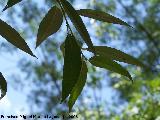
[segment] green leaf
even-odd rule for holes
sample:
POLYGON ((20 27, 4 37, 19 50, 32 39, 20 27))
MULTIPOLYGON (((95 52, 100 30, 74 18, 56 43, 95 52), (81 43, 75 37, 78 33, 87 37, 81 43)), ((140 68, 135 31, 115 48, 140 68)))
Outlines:
POLYGON ((64 64, 63 73, 62 90, 62 102, 68 97, 72 90, 75 85, 76 84, 79 77, 80 72, 82 63, 81 58, 81 50, 76 41, 75 37, 70 34, 68 34, 66 39, 65 42, 65 49, 64 64))
POLYGON ((0 100, 6 95, 7 89, 7 83, 1 72, 0 73, 0 83, 1 95, 0 100))
POLYGON ((109 14, 102 11, 89 9, 79 9, 81 10, 77 10, 78 14, 82 16, 91 18, 101 21, 111 23, 117 24, 124 25, 131 27, 130 25, 120 19, 113 16, 109 14))
POLYGON ((51 35, 57 32, 60 28, 62 24, 63 20, 63 16, 61 10, 57 7, 55 6, 51 8, 45 16, 41 22, 39 26, 37 37, 36 47, 37 47, 47 38, 51 35))
POLYGON ((29 54, 34 57, 36 57, 35 54, 34 56, 32 52, 25 41, 16 30, 9 25, 5 22, 1 20, 0 21, 0 27, 1 25, 0 31, 0 35, 4 38, 9 42, 23 51, 29 54))
POLYGON ((93 56, 93 57, 89 59, 90 63, 97 67, 104 68, 114 72, 118 73, 127 77, 131 80, 132 80, 132 78, 128 71, 119 64, 114 61, 113 61, 109 58, 101 56, 93 56))
MULTIPOLYGON (((114 60, 121 62, 123 62, 139 66, 143 67, 146 66, 137 59, 121 51, 114 48, 109 47, 105 46, 94 46, 96 53, 100 55, 105 57, 106 55, 106 57, 111 59, 114 60)), ((90 51, 89 48, 88 50, 90 51)))
POLYGON ((69 110, 70 112, 72 108, 75 103, 75 101, 76 101, 78 97, 81 93, 86 82, 87 74, 88 71, 87 66, 85 62, 86 61, 82 61, 82 65, 80 73, 79 78, 72 91, 70 95, 70 97, 68 102, 69 108, 69 110))
POLYGON ((9 8, 22 1, 23 0, 8 0, 7 5, 5 7, 2 11, 4 11, 9 8))
POLYGON ((68 15, 71 20, 71 22, 72 22, 79 33, 88 46, 92 51, 93 52, 95 52, 93 46, 93 44, 90 38, 90 36, 81 18, 79 15, 69 2, 65 0, 61 0, 62 4, 65 9, 65 11, 68 15))

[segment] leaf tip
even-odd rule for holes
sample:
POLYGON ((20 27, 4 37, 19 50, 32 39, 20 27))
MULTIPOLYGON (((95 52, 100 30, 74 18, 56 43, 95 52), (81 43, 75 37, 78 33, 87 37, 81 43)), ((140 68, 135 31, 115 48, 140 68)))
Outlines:
POLYGON ((38 37, 36 41, 36 45, 35 49, 37 49, 40 45, 42 43, 40 39, 38 37))
POLYGON ((39 45, 38 41, 37 40, 35 49, 37 49, 39 45))
POLYGON ((2 12, 4 12, 8 7, 8 5, 7 5, 3 8, 2 12))
POLYGON ((32 56, 35 57, 37 60, 38 58, 38 57, 34 55, 32 56))
POLYGON ((128 25, 130 28, 135 29, 134 27, 128 24, 128 25))
POLYGON ((38 46, 36 45, 35 49, 37 49, 38 46))
POLYGON ((38 57, 32 53, 32 51, 29 53, 27 53, 33 57, 37 58, 38 60, 38 57))

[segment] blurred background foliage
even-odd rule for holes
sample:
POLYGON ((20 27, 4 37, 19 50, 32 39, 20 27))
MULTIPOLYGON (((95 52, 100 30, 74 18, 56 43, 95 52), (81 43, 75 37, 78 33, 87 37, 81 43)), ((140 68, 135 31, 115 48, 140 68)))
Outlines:
MULTIPOLYGON (((81 95, 75 105, 73 111, 79 115, 79 119, 107 120, 160 120, 160 64, 160 0, 90 0, 86 1, 70 0, 74 4, 76 8, 87 8, 101 10, 118 17, 125 21, 134 27, 134 29, 118 25, 114 25, 93 20, 94 19, 83 18, 90 34, 95 45, 107 45, 123 51, 138 58, 150 67, 151 71, 145 71, 141 68, 131 65, 123 64, 130 72, 134 80, 133 84, 125 78, 117 74, 96 68, 88 64, 89 72, 86 85, 81 95)), ((28 96, 28 103, 30 106, 31 113, 41 114, 42 113, 53 113, 60 114, 66 112, 67 108, 66 104, 60 104, 61 92, 62 68, 63 63, 62 54, 60 51, 60 46, 64 39, 66 33, 65 24, 58 33, 50 37, 35 51, 36 55, 39 59, 37 60, 32 60, 25 56, 19 60, 18 66, 25 76, 25 79, 20 79, 18 75, 13 75, 14 77, 15 84, 13 85, 18 91, 23 92, 28 96), (26 94, 25 91, 26 87, 28 88, 26 94)), ((14 26, 28 42, 30 46, 34 49, 35 45, 35 40, 38 28, 40 22, 51 6, 55 4, 54 0, 42 0, 38 1, 32 0, 24 0, 14 7, 7 10, 7 12, 3 13, 6 17, 7 21, 14 26)), ((5 42, 1 42, 1 52, 15 52, 17 49, 5 42)), ((7 1, 0 2, 2 8, 7 1)))

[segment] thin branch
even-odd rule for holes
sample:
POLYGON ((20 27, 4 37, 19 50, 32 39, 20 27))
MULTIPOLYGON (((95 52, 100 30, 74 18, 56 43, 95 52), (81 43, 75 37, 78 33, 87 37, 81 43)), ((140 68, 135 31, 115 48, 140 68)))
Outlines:
POLYGON ((61 0, 56 0, 60 7, 62 11, 63 16, 64 16, 66 22, 67 30, 69 29, 69 31, 70 31, 72 35, 74 35, 68 21, 66 15, 65 16, 65 11, 63 6, 61 2, 61 0))

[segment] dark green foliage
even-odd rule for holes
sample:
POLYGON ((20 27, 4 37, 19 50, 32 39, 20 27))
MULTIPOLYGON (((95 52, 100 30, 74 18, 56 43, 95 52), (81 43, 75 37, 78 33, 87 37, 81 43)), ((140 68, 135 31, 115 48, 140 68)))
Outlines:
POLYGON ((1 72, 0 73, 0 85, 1 95, 0 100, 6 95, 7 89, 7 83, 1 72))
POLYGON ((72 90, 68 103, 69 109, 69 111, 71 111, 73 106, 74 105, 76 100, 77 100, 78 97, 81 93, 83 89, 83 87, 84 87, 86 82, 88 69, 87 68, 86 62, 83 60, 82 63, 80 74, 77 82, 72 90))
POLYGON ((81 9, 76 11, 80 14, 79 15, 86 17, 92 18, 97 20, 110 23, 123 25, 130 26, 130 25, 120 19, 113 16, 109 14, 98 10, 86 9, 81 9))
POLYGON ((27 53, 30 54, 30 55, 35 57, 35 56, 30 49, 25 41, 15 29, 10 26, 5 22, 1 20, 0 19, 0 24, 1 28, 0 31, 0 35, 3 37, 9 42, 18 48, 27 53))
MULTIPOLYGON (((105 56, 113 60, 116 60, 117 61, 126 63, 136 65, 141 67, 145 67, 146 66, 137 59, 121 51, 114 48, 109 47, 105 46, 94 46, 94 48, 97 54, 103 56, 105 56)), ((88 50, 90 51, 89 48, 88 50)))
POLYGON ((66 99, 71 92, 73 88, 77 82, 79 77, 80 72, 82 63, 81 60, 81 54, 80 47, 78 45, 74 36, 70 34, 68 34, 66 39, 65 42, 65 49, 64 64, 63 73, 62 90, 62 102, 66 99))
POLYGON ((60 9, 57 7, 55 6, 51 8, 43 19, 39 26, 37 37, 36 47, 38 47, 46 38, 55 33, 59 30, 62 24, 63 20, 63 16, 60 9))
POLYGON ((62 5, 64 6, 65 10, 65 11, 68 15, 75 27, 81 36, 88 46, 92 51, 93 53, 94 51, 93 44, 91 40, 88 32, 80 16, 79 15, 69 2, 65 0, 62 0, 62 5))
POLYGON ((90 63, 97 67, 104 68, 112 71, 118 73, 127 77, 131 80, 132 80, 132 78, 128 71, 125 69, 119 64, 114 61, 112 61, 109 57, 103 56, 95 56, 93 57, 88 61, 92 62, 90 63))

